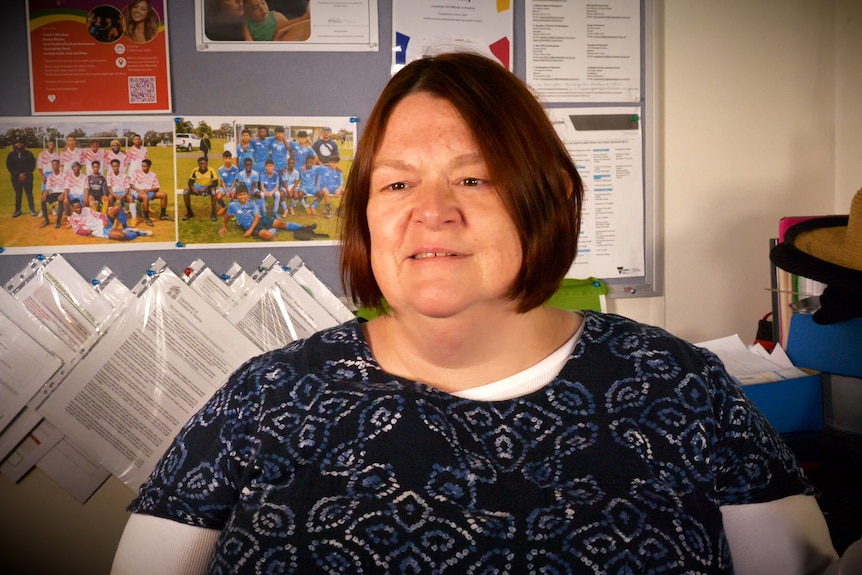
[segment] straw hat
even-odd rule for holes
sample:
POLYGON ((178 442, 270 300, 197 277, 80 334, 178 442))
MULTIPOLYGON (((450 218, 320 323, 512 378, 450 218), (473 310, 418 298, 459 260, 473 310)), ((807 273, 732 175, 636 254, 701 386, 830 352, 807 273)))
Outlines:
POLYGON ((862 317, 862 188, 853 197, 849 215, 819 217, 803 221, 790 227, 785 234, 784 241, 773 248, 769 257, 776 266, 792 273, 822 282, 827 286, 820 298, 821 307, 813 316, 815 323, 824 324, 833 323, 855 317, 862 317))

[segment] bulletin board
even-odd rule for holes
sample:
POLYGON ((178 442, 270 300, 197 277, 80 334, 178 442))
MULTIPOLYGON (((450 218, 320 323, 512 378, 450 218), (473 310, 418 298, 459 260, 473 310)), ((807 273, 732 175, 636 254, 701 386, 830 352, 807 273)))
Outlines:
MULTIPOLYGON (((195 2, 167 2, 167 19, 169 28, 173 116, 259 116, 356 117, 358 137, 362 138, 362 120, 368 116, 378 94, 389 78, 392 59, 392 0, 379 0, 379 50, 360 52, 210 52, 197 50, 195 2), (242 90, 225 89, 223 79, 232 81, 253 70, 273 72, 266 91, 263 84, 249 81, 242 90)), ((637 297, 662 295, 661 234, 659 203, 659 100, 657 96, 659 73, 659 2, 641 0, 641 84, 640 99, 627 105, 637 107, 642 124, 643 210, 643 238, 644 266, 641 274, 625 277, 602 277, 611 287, 610 297, 637 297)), ((120 252, 68 253, 64 255, 83 276, 93 277, 107 264, 122 281, 133 284, 158 256, 174 269, 182 269, 191 261, 201 257, 217 272, 237 263, 250 269, 271 253, 284 260, 298 254, 335 292, 341 292, 337 246, 306 246, 299 244, 259 244, 240 248, 160 246, 156 249, 138 249, 120 252)), ((0 116, 30 116, 29 69, 27 54, 27 27, 24 3, 10 4, 0 27, 10 49, 4 70, 4 97, 0 102, 0 116)), ((525 38, 525 3, 514 1, 513 71, 522 78, 526 76, 525 38)), ((0 277, 6 279, 25 266, 33 255, 0 253, 0 277)), ((576 104, 585 108, 608 105, 607 101, 576 104)), ((548 109, 566 105, 559 103, 548 103, 548 109)))

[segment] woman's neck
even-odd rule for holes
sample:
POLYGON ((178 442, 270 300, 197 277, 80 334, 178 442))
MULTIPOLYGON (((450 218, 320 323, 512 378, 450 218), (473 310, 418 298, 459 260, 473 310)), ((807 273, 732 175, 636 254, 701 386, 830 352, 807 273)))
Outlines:
POLYGON ((580 324, 581 319, 579 315, 547 307, 540 307, 524 313, 510 313, 484 316, 478 320, 414 318, 407 322, 396 314, 381 317, 365 324, 365 333, 375 358, 385 371, 450 392, 457 391, 496 381, 528 368, 542 360, 568 340, 580 324))

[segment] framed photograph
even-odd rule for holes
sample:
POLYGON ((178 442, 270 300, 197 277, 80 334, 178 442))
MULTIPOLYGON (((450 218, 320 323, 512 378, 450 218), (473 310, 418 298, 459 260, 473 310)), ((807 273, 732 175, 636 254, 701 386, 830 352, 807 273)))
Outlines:
POLYGON ((378 51, 378 30, 377 0, 356 0, 349 2, 334 0, 196 0, 196 41, 198 51, 378 51))

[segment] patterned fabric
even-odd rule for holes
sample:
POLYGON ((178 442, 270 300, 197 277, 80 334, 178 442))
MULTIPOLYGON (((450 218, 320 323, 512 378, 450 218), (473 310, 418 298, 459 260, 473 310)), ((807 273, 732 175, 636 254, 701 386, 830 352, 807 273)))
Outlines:
POLYGON ((761 502, 812 491, 788 449, 736 386, 713 355, 656 329, 615 316, 586 312, 584 333, 558 377, 543 389, 513 400, 486 402, 466 400, 383 372, 372 356, 358 322, 349 322, 248 361, 183 429, 129 510, 223 531, 209 569, 213 573, 450 573, 454 574, 593 573, 732 573, 729 552, 722 527, 719 505, 761 502))

